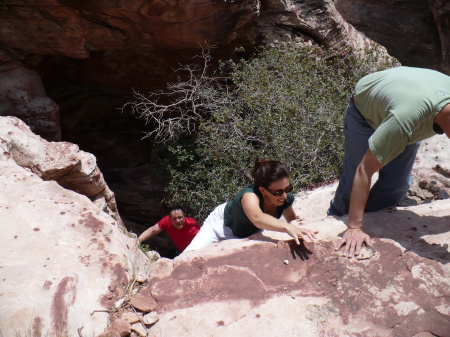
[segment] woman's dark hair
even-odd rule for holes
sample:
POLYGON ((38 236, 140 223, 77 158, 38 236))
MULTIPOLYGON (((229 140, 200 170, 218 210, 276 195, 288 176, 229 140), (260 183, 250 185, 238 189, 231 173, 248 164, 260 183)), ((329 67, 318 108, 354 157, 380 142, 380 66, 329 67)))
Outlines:
POLYGON ((251 173, 254 180, 254 184, 258 187, 264 187, 266 188, 272 183, 283 178, 289 178, 289 172, 286 166, 279 161, 267 160, 259 157, 255 159, 254 167, 251 173))

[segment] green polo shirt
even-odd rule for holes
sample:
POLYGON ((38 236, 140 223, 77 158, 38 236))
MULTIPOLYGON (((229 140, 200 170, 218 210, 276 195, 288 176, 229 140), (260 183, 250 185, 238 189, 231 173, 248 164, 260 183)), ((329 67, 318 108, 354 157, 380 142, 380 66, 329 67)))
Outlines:
MULTIPOLYGON (((224 225, 232 229, 233 235, 240 238, 247 237, 258 232, 259 230, 248 218, 245 213, 242 206, 241 201, 242 198, 245 193, 253 193, 257 195, 260 201, 259 205, 262 211, 264 210, 263 197, 257 186, 251 185, 241 190, 231 201, 226 204, 224 212, 224 225)), ((287 197, 283 205, 278 207, 276 213, 276 218, 280 218, 285 210, 294 203, 294 197, 292 193, 288 193, 287 197)))
POLYGON ((357 83, 354 93, 354 101, 355 105, 370 125, 375 131, 369 140, 369 147, 381 164, 386 165, 403 151, 405 146, 430 137, 436 134, 433 128, 433 120, 437 113, 442 110, 444 106, 450 103, 450 77, 434 70, 402 66, 370 74, 364 77, 357 83))

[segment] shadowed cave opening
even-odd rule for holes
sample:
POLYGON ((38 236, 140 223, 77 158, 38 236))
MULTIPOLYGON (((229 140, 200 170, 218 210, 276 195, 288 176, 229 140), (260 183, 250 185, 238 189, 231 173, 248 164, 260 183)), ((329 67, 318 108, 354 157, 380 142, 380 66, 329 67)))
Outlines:
MULTIPOLYGON (((120 112, 123 105, 133 99, 132 93, 113 88, 92 86, 70 82, 43 83, 48 96, 60 106, 61 140, 77 144, 81 150, 91 153, 97 158, 97 163, 109 187, 115 194, 120 215, 127 229, 139 236, 142 232, 166 215, 166 208, 162 201, 166 195, 164 189, 167 179, 159 168, 160 154, 153 151, 153 145, 150 139, 143 139, 145 130, 149 128, 144 122, 128 111, 120 112)), ((159 252, 163 257, 174 258, 175 247, 166 233, 162 232, 145 242, 150 248, 159 252)))

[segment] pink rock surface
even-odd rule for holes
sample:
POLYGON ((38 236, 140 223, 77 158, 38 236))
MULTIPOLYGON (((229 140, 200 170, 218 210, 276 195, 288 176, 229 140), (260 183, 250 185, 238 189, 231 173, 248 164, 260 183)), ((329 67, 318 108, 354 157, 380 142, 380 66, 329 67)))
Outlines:
POLYGON ((130 323, 124 320, 116 320, 108 327, 107 327, 103 333, 98 336, 101 337, 122 337, 129 336, 131 332, 131 327, 130 323))
POLYGON ((0 331, 3 337, 19 335, 26 336, 32 331, 39 331, 39 336, 78 336, 81 330, 83 336, 93 336, 102 332, 108 323, 108 310, 123 287, 139 272, 148 272, 148 260, 138 247, 136 239, 125 235, 119 222, 104 209, 89 198, 90 192, 108 188, 97 182, 101 175, 96 173, 95 157, 78 150, 75 145, 67 143, 50 143, 33 134, 25 124, 15 117, 0 117, 0 224, 2 231, 0 238, 1 253, 0 258, 0 331), (58 183, 73 173, 85 183, 76 191, 65 188, 58 183))
POLYGON ((448 150, 450 147, 450 140, 444 135, 437 135, 421 142, 421 146, 420 146, 414 167, 413 173, 416 180, 417 181, 424 179, 428 181, 433 180, 439 182, 440 186, 446 188, 447 191, 450 191, 450 153, 448 150))
MULTIPOLYGON (((333 248, 346 228, 347 217, 335 218, 324 215, 334 187, 327 186, 297 198, 295 207, 305 219, 305 226, 320 230, 318 242, 297 247, 286 234, 267 231, 244 240, 232 240, 211 245, 197 252, 185 252, 174 260, 160 259, 152 266, 149 283, 137 297, 155 300, 158 322, 149 328, 149 335, 158 336, 325 336, 445 336, 450 329, 450 224, 450 201, 444 200, 412 207, 397 207, 365 215, 364 229, 374 238, 375 255, 363 260, 342 258, 333 248)), ((68 143, 49 143, 32 134, 25 124, 15 118, 0 117, 0 223, 2 227, 0 265, 0 332, 6 337, 18 331, 26 335, 31 328, 42 336, 79 335, 97 335, 103 332, 119 336, 129 333, 128 325, 123 331, 106 329, 109 315, 103 311, 115 303, 120 288, 136 275, 149 270, 148 261, 136 246, 136 239, 123 235, 119 224, 111 215, 101 188, 107 189, 97 172, 94 158, 68 143), (67 179, 82 184, 63 184, 63 177, 72 175, 81 179, 67 179)), ((422 144, 414 169, 416 176, 433 167, 436 159, 445 168, 447 139, 436 137, 422 144)))
POLYGON ((125 321, 130 324, 134 323, 139 322, 142 318, 143 317, 141 313, 129 312, 125 312, 120 316, 120 320, 125 321))
POLYGON ((79 150, 77 145, 66 142, 49 142, 34 134, 24 122, 15 117, 0 117, 1 146, 0 159, 12 162, 46 181, 55 181, 63 187, 84 195, 88 197, 101 208, 112 216, 123 226, 118 212, 114 195, 107 185, 93 155, 79 150))
POLYGON ((345 228, 346 217, 339 219, 329 218, 323 221, 309 224, 308 227, 321 230, 326 226, 329 230, 318 233, 321 241, 296 247, 286 236, 285 240, 272 239, 271 231, 250 240, 232 240, 211 245, 200 251, 184 253, 173 261, 173 269, 170 275, 152 277, 148 286, 142 293, 150 293, 158 303, 156 310, 161 318, 150 331, 156 335, 162 331, 170 335, 199 336, 205 330, 212 336, 338 336, 410 336, 426 331, 438 336, 445 336, 450 330, 450 305, 447 300, 450 295, 450 253, 448 249, 449 236, 449 201, 437 201, 432 204, 366 214, 366 231, 374 237, 374 247, 377 252, 372 258, 360 261, 339 256, 334 249, 337 237, 345 228))

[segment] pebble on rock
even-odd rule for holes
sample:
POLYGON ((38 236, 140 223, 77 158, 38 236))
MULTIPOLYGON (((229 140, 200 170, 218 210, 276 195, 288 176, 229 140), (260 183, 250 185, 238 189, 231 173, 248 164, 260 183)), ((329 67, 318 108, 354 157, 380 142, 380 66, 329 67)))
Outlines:
POLYGON ((450 196, 448 192, 444 190, 441 189, 438 193, 436 197, 439 199, 446 199, 450 198, 450 196))
POLYGON ((151 312, 143 317, 143 320, 144 324, 149 325, 156 323, 159 319, 159 315, 154 311, 151 312))
POLYGON ((360 260, 369 259, 376 255, 376 251, 373 247, 369 246, 364 246, 366 247, 362 247, 360 253, 354 257, 357 258, 355 259, 360 260))
POLYGON ((130 302, 133 307, 139 310, 144 312, 148 312, 152 311, 156 308, 157 304, 155 300, 151 297, 142 295, 135 295, 131 298, 130 302))
POLYGON ((140 272, 142 273, 138 273, 135 279, 136 281, 140 283, 144 283, 144 282, 148 281, 148 276, 144 273, 140 272))

